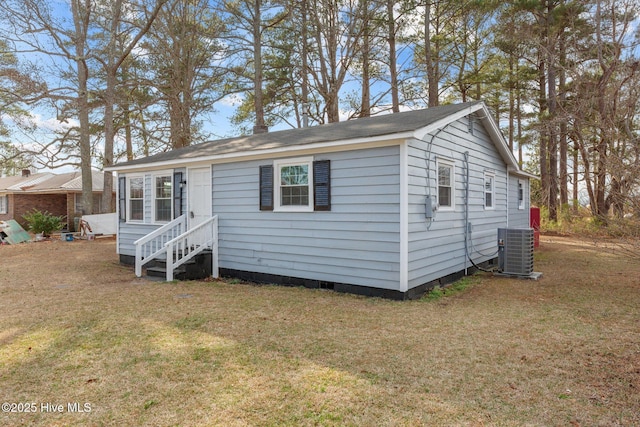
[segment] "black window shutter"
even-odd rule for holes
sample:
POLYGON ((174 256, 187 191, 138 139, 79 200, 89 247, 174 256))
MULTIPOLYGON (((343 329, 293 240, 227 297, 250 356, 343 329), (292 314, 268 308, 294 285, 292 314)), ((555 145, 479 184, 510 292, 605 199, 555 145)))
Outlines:
POLYGON ((273 165, 264 165, 260 167, 260 211, 272 211, 274 207, 274 200, 273 202, 274 194, 273 169, 273 165))
POLYGON ((181 184, 183 180, 183 172, 174 172, 173 181, 173 189, 174 219, 182 215, 182 186, 181 184))
POLYGON ((119 221, 122 222, 126 221, 126 177, 118 177, 118 195, 119 201, 118 199, 119 207, 119 221))
POLYGON ((330 170, 330 160, 322 160, 313 162, 314 203, 314 211, 331 211, 330 170))

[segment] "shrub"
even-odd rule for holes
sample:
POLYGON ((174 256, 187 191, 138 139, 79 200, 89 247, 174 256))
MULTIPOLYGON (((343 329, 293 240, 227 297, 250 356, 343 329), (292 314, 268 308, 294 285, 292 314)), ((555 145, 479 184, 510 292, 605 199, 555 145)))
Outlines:
POLYGON ((27 223, 30 231, 36 234, 42 233, 44 236, 48 236, 53 232, 59 230, 63 227, 63 222, 64 216, 55 216, 46 211, 42 212, 36 209, 31 210, 22 216, 27 223))

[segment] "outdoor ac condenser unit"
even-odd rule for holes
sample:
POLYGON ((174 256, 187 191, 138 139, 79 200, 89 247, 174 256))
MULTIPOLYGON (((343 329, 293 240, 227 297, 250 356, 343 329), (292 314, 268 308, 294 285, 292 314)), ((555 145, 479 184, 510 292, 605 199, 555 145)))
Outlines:
POLYGON ((498 228, 498 268, 501 273, 528 276, 533 275, 534 234, 534 229, 518 229, 498 228))

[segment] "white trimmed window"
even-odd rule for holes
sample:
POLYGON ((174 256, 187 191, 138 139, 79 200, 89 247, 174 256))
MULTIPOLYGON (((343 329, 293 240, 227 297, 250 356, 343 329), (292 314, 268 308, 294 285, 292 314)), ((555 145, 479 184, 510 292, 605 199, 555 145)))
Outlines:
POLYGON ((2 195, 4 196, 0 196, 0 214, 7 214, 8 212, 8 196, 6 195, 2 195))
POLYGON ((173 205, 172 200, 172 174, 170 173, 159 175, 154 175, 153 179, 154 191, 153 189, 154 222, 167 222, 171 221, 173 217, 172 212, 173 205))
POLYGON ((130 176, 127 181, 127 193, 128 197, 127 210, 127 220, 134 222, 142 222, 144 219, 144 176, 130 176))
POLYGON ((313 159, 312 157, 294 159, 278 160, 274 162, 275 181, 274 208, 275 211, 282 211, 309 212, 314 210, 313 195, 313 159))
POLYGON ((518 209, 522 211, 525 207, 524 190, 524 183, 522 180, 518 180, 518 209))
POLYGON ((495 175, 492 173, 486 173, 485 171, 484 178, 484 199, 485 209, 494 209, 494 191, 495 175))
POLYGON ((454 210, 455 206, 455 167, 453 161, 442 159, 437 159, 437 168, 438 174, 437 178, 438 194, 438 205, 441 210, 454 210))

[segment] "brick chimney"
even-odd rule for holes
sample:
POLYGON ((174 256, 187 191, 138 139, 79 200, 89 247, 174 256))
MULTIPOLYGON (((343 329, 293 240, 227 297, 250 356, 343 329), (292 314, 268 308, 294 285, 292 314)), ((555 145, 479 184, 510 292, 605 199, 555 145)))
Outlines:
POLYGON ((22 177, 26 177, 25 178, 30 176, 31 174, 31 173, 30 169, 22 169, 22 177))

